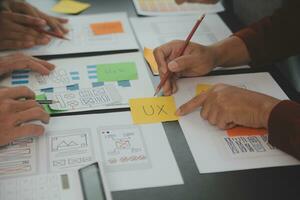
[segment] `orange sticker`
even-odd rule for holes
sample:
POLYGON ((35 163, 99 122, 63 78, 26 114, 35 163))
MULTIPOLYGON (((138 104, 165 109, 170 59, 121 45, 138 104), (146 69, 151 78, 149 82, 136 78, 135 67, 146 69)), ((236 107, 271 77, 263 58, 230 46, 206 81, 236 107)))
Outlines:
POLYGON ((213 85, 209 84, 198 84, 196 87, 196 95, 198 95, 202 93, 202 92, 206 92, 207 91, 211 88, 212 88, 213 85))
POLYGON ((244 127, 237 127, 227 130, 227 134, 229 137, 244 136, 252 136, 257 135, 262 136, 260 135, 265 135, 267 134, 267 130, 265 129, 246 128, 244 127))
POLYGON ((145 47, 144 50, 144 56, 151 69, 152 73, 155 75, 159 75, 158 66, 153 53, 153 50, 149 48, 145 47))
POLYGON ((122 33, 124 32, 122 24, 120 21, 116 21, 112 22, 108 22, 98 23, 90 24, 90 27, 95 35, 101 35, 117 33, 122 33))

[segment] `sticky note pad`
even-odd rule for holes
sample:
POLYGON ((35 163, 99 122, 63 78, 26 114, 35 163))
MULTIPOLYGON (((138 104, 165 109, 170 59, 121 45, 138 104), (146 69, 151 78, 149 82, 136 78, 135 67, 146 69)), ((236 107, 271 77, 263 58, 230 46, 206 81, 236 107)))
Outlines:
POLYGON ((267 130, 265 129, 245 128, 247 127, 237 127, 227 130, 227 134, 229 137, 246 136, 250 136, 259 135, 257 136, 265 135, 267 134, 267 130))
POLYGON ((175 115, 176 109, 174 98, 171 96, 167 97, 160 97, 146 98, 130 99, 129 101, 131 112, 132 117, 135 124, 139 124, 154 123, 161 122, 178 120, 178 116, 175 115))
POLYGON ((65 0, 60 0, 52 9, 52 11, 60 13, 69 14, 76 14, 81 12, 90 7, 90 4, 86 3, 82 3, 77 1, 65 0))
POLYGON ((207 84, 200 84, 196 86, 196 95, 198 95, 203 92, 205 92, 210 89, 213 85, 207 84))
POLYGON ((145 47, 144 50, 144 57, 149 65, 151 70, 154 75, 159 75, 158 66, 153 53, 153 50, 145 47))
POLYGON ((96 23, 90 24, 90 27, 94 34, 95 35, 104 35, 109 34, 122 33, 124 32, 122 24, 120 21, 114 21, 112 22, 106 22, 96 23))
POLYGON ((138 77, 136 66, 134 62, 126 62, 124 63, 119 63, 105 64, 101 64, 97 65, 96 72, 97 70, 97 77, 99 82, 122 81, 120 80, 136 80, 138 77))

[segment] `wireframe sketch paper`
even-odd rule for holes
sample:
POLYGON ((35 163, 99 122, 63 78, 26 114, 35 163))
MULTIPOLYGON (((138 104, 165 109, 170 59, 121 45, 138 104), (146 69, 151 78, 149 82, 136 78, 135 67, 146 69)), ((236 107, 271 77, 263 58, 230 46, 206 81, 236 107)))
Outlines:
POLYGON ((224 11, 224 7, 223 6, 220 2, 215 4, 192 3, 184 3, 181 5, 177 5, 174 0, 133 0, 133 2, 137 11, 138 15, 155 16, 159 16, 172 15, 176 16, 181 15, 199 14, 208 13, 215 13, 219 12, 224 11))
POLYGON ((46 94, 46 99, 57 101, 58 103, 48 105, 51 110, 58 111, 67 111, 80 110, 92 108, 96 108, 99 106, 111 105, 121 103, 121 97, 118 92, 114 85, 106 85, 108 86, 103 86, 95 88, 79 89, 81 90, 54 93, 50 93, 46 94))
MULTIPOLYGON (((118 13, 101 14, 77 16, 68 17, 69 21, 65 28, 69 28, 69 32, 65 37, 71 40, 64 40, 56 38, 52 38, 49 44, 45 45, 38 46, 28 49, 19 50, 19 51, 30 55, 39 56, 50 55, 69 54, 93 52, 100 52, 120 50, 138 49, 138 46, 134 37, 133 31, 131 29, 128 18, 126 13, 118 13)), ((17 51, 2 51, 0 55, 11 53, 17 51)))
MULTIPOLYGON (((200 108, 193 112, 180 118, 179 122, 186 138, 197 166, 200 173, 205 173, 229 171, 279 166, 298 165, 300 162, 294 158, 275 148, 268 143, 268 139, 265 130, 251 130, 242 128, 238 128, 228 131, 224 131, 212 126, 206 121, 199 116, 200 108)), ((254 73, 252 74, 231 75, 219 76, 214 76, 182 79, 178 80, 178 92, 174 95, 177 106, 181 105, 195 96, 195 91, 199 84, 212 85, 218 83, 225 83, 267 94, 280 99, 289 99, 268 73, 254 73)))
MULTIPOLYGON (((176 16, 166 16, 151 18, 138 18, 136 17, 130 18, 131 23, 136 34, 139 42, 141 46, 153 49, 165 43, 169 42, 173 40, 185 40, 188 35, 192 29, 195 23, 201 15, 176 16)), ((225 38, 226 38, 232 34, 231 30, 227 26, 219 16, 214 14, 210 14, 212 15, 207 15, 193 36, 191 41, 194 42, 200 43, 204 45, 209 45, 225 38)))
POLYGON ((63 110, 66 112, 83 111, 97 109, 108 109, 129 107, 128 100, 132 98, 151 97, 154 93, 154 89, 146 66, 141 53, 126 53, 120 54, 77 58, 57 59, 49 61, 56 66, 55 70, 48 76, 43 76, 29 71, 13 73, 13 75, 4 79, 1 83, 2 86, 28 86, 38 94, 45 94, 49 100, 58 100, 60 104, 54 104, 50 106, 54 109, 63 110), (112 66, 109 70, 106 69, 112 66))
MULTIPOLYGON (((112 191, 126 190, 142 188, 155 187, 183 184, 182 178, 173 154, 163 128, 161 124, 135 125, 132 124, 131 117, 129 112, 122 112, 118 113, 96 114, 80 116, 78 115, 73 116, 57 117, 51 119, 50 124, 46 126, 46 130, 44 135, 38 138, 28 138, 17 140, 10 145, 0 149, 0 177, 1 199, 19 199, 18 196, 34 199, 34 197, 48 196, 52 199, 61 199, 61 191, 69 187, 67 183, 63 179, 62 175, 68 176, 69 179, 73 179, 72 173, 77 173, 76 170, 80 168, 96 161, 100 161, 103 163, 110 187, 112 191)), ((70 199, 83 200, 82 195, 74 193, 70 199)), ((72 184, 75 180, 70 180, 68 184, 72 184)))

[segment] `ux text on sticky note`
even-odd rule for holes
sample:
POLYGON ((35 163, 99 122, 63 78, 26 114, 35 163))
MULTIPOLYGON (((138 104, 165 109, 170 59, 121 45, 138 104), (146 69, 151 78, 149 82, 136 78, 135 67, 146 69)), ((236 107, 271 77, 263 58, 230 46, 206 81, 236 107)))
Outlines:
POLYGON ((94 35, 105 35, 110 34, 123 33, 124 31, 122 24, 120 21, 114 21, 110 22, 106 22, 96 23, 90 24, 90 27, 94 35))
POLYGON ((130 99, 129 101, 131 112, 132 118, 134 123, 137 124, 155 123, 160 122, 171 121, 178 120, 178 116, 175 115, 176 109, 174 98, 171 96, 169 97, 160 97, 146 98, 130 99))
POLYGON ((136 66, 134 62, 127 62, 125 63, 117 63, 105 64, 101 64, 97 65, 97 77, 99 82, 109 82, 113 81, 130 80, 136 80, 138 77, 137 70, 136 66))

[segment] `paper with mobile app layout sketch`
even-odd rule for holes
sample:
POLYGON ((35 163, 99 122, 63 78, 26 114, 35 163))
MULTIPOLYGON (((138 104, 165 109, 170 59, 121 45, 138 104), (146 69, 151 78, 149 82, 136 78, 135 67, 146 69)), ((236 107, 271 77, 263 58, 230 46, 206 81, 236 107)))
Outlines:
MULTIPOLYGON (((48 105, 54 110, 60 110, 64 112, 75 112, 80 111, 125 108, 129 107, 128 101, 131 99, 140 98, 154 95, 154 90, 153 85, 141 53, 136 52, 134 53, 127 53, 108 55, 77 58, 57 59, 50 61, 56 66, 55 70, 66 70, 66 77, 72 81, 72 85, 65 85, 58 87, 41 89, 35 88, 30 88, 36 91, 36 94, 45 94, 49 100, 56 100, 60 103, 48 105)), ((12 86, 11 82, 15 79, 8 78, 3 80, 5 86, 12 86)), ((31 85, 25 84, 26 87, 31 85)))
POLYGON ((130 112, 115 112, 113 113, 82 115, 63 116, 51 118, 51 122, 45 126, 45 135, 38 137, 21 138, 0 149, 1 156, 0 169, 0 179, 1 199, 10 199, 21 194, 28 199, 37 199, 37 197, 46 197, 52 199, 62 199, 83 200, 81 189, 79 181, 74 174, 78 173, 78 169, 100 160, 104 167, 108 185, 111 191, 116 191, 155 187, 159 187, 183 184, 183 180, 170 146, 162 124, 133 125, 131 119, 130 112), (69 187, 66 195, 64 190, 69 187))
MULTIPOLYGON (((30 55, 39 56, 69 54, 96 52, 103 52, 125 50, 131 50, 138 49, 138 45, 136 41, 126 13, 122 12, 116 13, 75 16, 70 16, 66 18, 70 21, 65 25, 69 32, 64 36, 70 40, 64 40, 56 38, 51 38, 51 41, 46 45, 39 45, 28 49, 18 50, 18 52, 22 52, 30 55)), ((6 55, 17 51, 2 51, 0 55, 6 55)))
MULTIPOLYGON (((242 127, 237 127, 233 129, 225 130, 221 130, 216 127, 211 125, 205 120, 200 117, 200 108, 185 116, 180 117, 179 122, 186 138, 200 173, 208 173, 249 169, 270 167, 281 166, 296 165, 300 164, 298 160, 275 148, 268 143, 268 138, 267 131, 263 129, 253 129, 242 127)), ((174 95, 176 103, 179 106, 185 103, 196 95, 196 91, 202 92, 208 89, 213 85, 219 83, 224 83, 266 94, 279 99, 286 99, 288 98, 278 85, 268 73, 254 73, 250 74, 212 76, 193 78, 179 79, 177 83, 178 87, 178 91, 174 95)))

